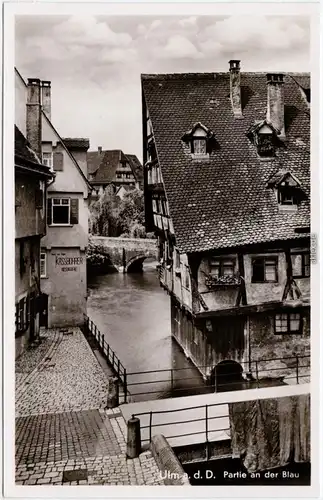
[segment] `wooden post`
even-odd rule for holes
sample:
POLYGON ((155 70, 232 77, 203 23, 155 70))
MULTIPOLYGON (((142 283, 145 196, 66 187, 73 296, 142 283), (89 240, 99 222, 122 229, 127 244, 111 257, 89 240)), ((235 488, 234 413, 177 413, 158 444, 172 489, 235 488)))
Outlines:
POLYGON ((299 383, 299 359, 297 355, 296 357, 296 379, 298 385, 299 383))
POLYGON ((138 457, 141 451, 141 437, 140 424, 140 420, 133 415, 132 414, 132 418, 128 420, 127 425, 127 449, 126 454, 128 458, 132 459, 138 457))
POLYGON ((149 442, 151 442, 152 434, 152 416, 153 414, 151 410, 150 412, 149 427, 149 442))
POLYGON ((110 347, 108 343, 107 346, 107 361, 109 362, 110 347))
POLYGON ((255 363, 256 369, 256 374, 257 388, 259 388, 259 382, 258 367, 258 362, 256 359, 255 363))
POLYGON ((120 376, 120 361, 118 358, 117 369, 118 379, 120 376))
POLYGON ((173 391, 173 384, 174 386, 173 381, 174 383, 173 378, 173 370, 171 367, 171 391, 173 391))
POLYGON ((113 353, 112 360, 112 367, 114 370, 114 363, 115 355, 114 351, 111 352, 113 353))
POLYGON ((108 387, 107 404, 107 408, 114 408, 118 406, 119 406, 119 382, 117 377, 109 377, 108 382, 108 387))
POLYGON ((124 401, 126 404, 127 400, 127 376, 126 369, 124 369, 124 401))
POLYGON ((209 406, 205 405, 205 423, 206 441, 206 459, 208 462, 209 458, 209 450, 208 433, 208 407, 209 406))

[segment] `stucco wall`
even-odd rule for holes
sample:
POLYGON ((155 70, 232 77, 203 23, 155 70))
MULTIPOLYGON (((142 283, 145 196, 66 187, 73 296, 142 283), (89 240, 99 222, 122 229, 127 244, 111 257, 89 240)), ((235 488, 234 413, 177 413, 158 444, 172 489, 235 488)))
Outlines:
MULTIPOLYGON (((278 335, 274 333, 274 323, 275 313, 265 313, 250 316, 249 323, 250 346, 251 356, 251 360, 263 359, 284 358, 293 357, 297 355, 302 355, 309 354, 310 350, 310 317, 309 308, 303 310, 303 334, 296 334, 290 335, 282 334, 278 335)), ((295 366, 295 359, 276 361, 271 363, 265 362, 259 364, 259 369, 268 370, 275 367, 284 369, 284 366, 295 366)), ((266 371, 260 374, 263 377, 270 376, 280 376, 279 369, 272 372, 266 371)))
POLYGON ((47 273, 49 278, 42 278, 41 283, 42 291, 49 295, 49 308, 48 319, 49 327, 68 326, 82 324, 83 320, 83 316, 86 311, 86 296, 87 292, 86 285, 86 258, 85 253, 78 248, 52 248, 47 254, 47 273), (79 259, 75 261, 66 261, 66 259, 79 259))
POLYGON ((82 170, 83 174, 84 172, 85 177, 87 177, 87 155, 85 151, 74 150, 72 153, 75 159, 79 165, 82 170))
POLYGON ((53 246, 60 247, 74 247, 79 246, 84 249, 88 244, 88 215, 87 200, 82 199, 84 195, 66 191, 58 193, 54 193, 50 191, 47 196, 49 198, 62 197, 79 198, 79 220, 78 224, 67 226, 47 226, 47 234, 42 239, 41 245, 49 249, 53 246))
POLYGON ((267 254, 267 253, 252 254, 244 255, 245 281, 246 285, 247 303, 250 304, 257 304, 268 301, 281 301, 283 296, 284 289, 287 279, 285 254, 281 252, 267 254), (251 283, 252 275, 252 259, 259 256, 278 257, 278 279, 277 283, 251 283))
MULTIPOLYGON (((49 187, 49 192, 62 191, 67 191, 71 192, 84 193, 84 197, 87 197, 88 193, 87 183, 80 172, 67 151, 59 142, 60 138, 55 132, 46 119, 42 114, 42 142, 51 143, 52 145, 52 151, 63 153, 63 170, 55 172, 56 173, 55 182, 49 187)), ((49 151, 48 143, 42 145, 43 150, 49 151)))
POLYGON ((24 136, 26 137, 26 112, 27 92, 27 88, 20 76, 15 71, 15 123, 24 136))

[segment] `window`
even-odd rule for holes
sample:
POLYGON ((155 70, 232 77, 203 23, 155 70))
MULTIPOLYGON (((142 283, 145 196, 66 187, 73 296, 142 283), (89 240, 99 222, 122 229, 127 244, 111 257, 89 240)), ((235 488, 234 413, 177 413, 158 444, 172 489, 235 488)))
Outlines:
POLYGON ((178 250, 176 248, 175 253, 175 270, 178 272, 180 272, 180 254, 178 250))
POLYGON ((291 254, 291 256, 293 275, 294 278, 300 278, 309 277, 310 275, 310 253, 308 252, 301 252, 303 253, 291 254))
POLYGON ((70 223, 70 199, 68 198, 54 198, 52 201, 52 224, 55 225, 69 225, 70 223))
POLYGON ((275 334, 298 334, 302 333, 302 319, 300 313, 284 313, 280 314, 275 314, 275 334))
POLYGON ((277 272, 278 261, 277 257, 257 257, 252 260, 252 283, 273 282, 278 282, 278 270, 277 272))
POLYGON ((272 133, 259 133, 257 141, 257 147, 258 155, 262 157, 270 157, 274 155, 273 137, 272 133))
POLYGON ((297 199, 297 197, 294 189, 286 187, 280 187, 278 190, 278 200, 281 205, 296 205, 298 204, 297 199))
POLYGON ((187 266, 185 266, 185 287, 186 289, 190 289, 190 278, 189 267, 187 266))
POLYGON ((28 297, 24 297, 16 304, 15 319, 15 321, 16 337, 22 335, 27 329, 29 325, 28 297))
POLYGON ((197 155, 206 155, 206 139, 204 138, 198 139, 194 138, 193 140, 192 149, 192 153, 196 154, 197 155))
POLYGON ((119 172, 116 173, 116 178, 118 179, 122 179, 123 178, 123 174, 119 172))
POLYGON ((41 278, 45 278, 47 275, 47 255, 45 250, 42 250, 40 254, 40 276, 41 278))
POLYGON ((226 276, 230 276, 230 277, 234 276, 235 264, 235 260, 233 259, 228 259, 224 258, 220 259, 214 258, 216 259, 211 259, 210 264, 210 271, 212 276, 217 277, 226 276))
POLYGON ((53 165, 53 157, 52 152, 43 152, 42 155, 42 161, 43 165, 44 165, 52 169, 53 165))

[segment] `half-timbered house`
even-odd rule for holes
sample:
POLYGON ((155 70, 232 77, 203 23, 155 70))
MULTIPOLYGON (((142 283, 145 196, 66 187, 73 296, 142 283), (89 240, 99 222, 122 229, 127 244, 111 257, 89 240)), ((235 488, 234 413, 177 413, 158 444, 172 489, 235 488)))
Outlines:
POLYGON ((268 378, 282 376, 287 380, 292 368, 309 353, 310 315, 310 82, 308 74, 245 73, 240 71, 240 61, 230 60, 229 72, 202 74, 164 74, 142 75, 143 143, 146 225, 147 231, 154 231, 158 237, 160 258, 160 284, 170 293, 172 334, 206 379, 210 379, 227 371, 241 373, 246 377, 268 378))

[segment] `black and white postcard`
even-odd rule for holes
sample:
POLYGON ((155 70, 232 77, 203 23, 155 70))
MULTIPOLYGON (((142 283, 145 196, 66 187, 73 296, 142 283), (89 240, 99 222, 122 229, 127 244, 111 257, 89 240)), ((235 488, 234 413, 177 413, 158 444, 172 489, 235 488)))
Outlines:
POLYGON ((17 498, 122 497, 313 497, 319 495, 319 374, 320 370, 319 215, 319 9, 316 3, 240 3, 178 4, 10 2, 4 5, 3 111, 4 309, 4 495, 17 498))

